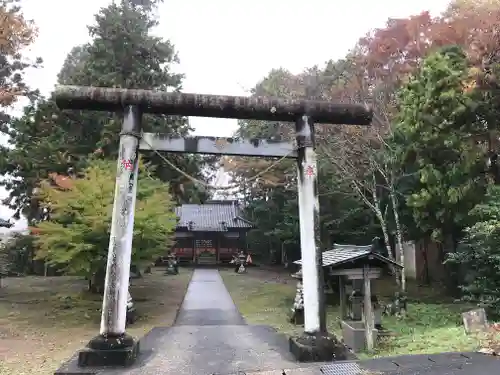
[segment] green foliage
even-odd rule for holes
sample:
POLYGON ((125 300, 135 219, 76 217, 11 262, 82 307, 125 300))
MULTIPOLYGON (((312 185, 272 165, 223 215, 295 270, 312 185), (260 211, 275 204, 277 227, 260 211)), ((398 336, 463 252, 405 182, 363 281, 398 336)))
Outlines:
MULTIPOLYGON (((297 199, 296 191, 284 189, 274 189, 269 191, 266 197, 258 197, 254 195, 246 207, 246 216, 255 224, 255 228, 248 233, 247 241, 250 247, 254 252, 258 252, 263 256, 269 251, 276 254, 282 250, 286 252, 289 258, 295 260, 300 258, 300 250, 297 199)), ((276 258, 271 260, 280 261, 276 258)))
POLYGON ((372 210, 362 203, 358 197, 352 192, 352 188, 339 176, 331 170, 327 165, 323 165, 324 161, 320 161, 319 178, 320 219, 321 224, 323 247, 329 247, 334 243, 343 243, 361 245, 365 245, 370 244, 374 237, 381 236, 379 225, 372 210))
POLYGON ((408 204, 411 208, 415 222, 423 233, 431 233, 435 239, 442 240, 448 235, 456 236, 466 223, 469 210, 482 198, 485 182, 480 173, 484 163, 484 152, 472 136, 480 133, 485 126, 477 118, 478 98, 476 92, 465 90, 464 83, 468 77, 468 68, 465 54, 457 47, 448 47, 425 58, 421 69, 401 91, 399 121, 395 126, 395 145, 399 152, 399 157, 406 170, 417 174, 419 178, 409 189, 408 204))
POLYGON ((457 264, 468 273, 461 287, 465 300, 476 302, 489 309, 496 316, 500 316, 500 279, 499 275, 500 265, 500 186, 490 186, 483 202, 475 206, 470 213, 478 222, 467 228, 465 237, 455 253, 449 254, 447 263, 457 264))
MULTIPOLYGON (((94 160, 86 170, 83 178, 74 180, 74 187, 68 191, 52 187, 47 182, 42 185, 42 197, 44 202, 49 202, 52 213, 50 220, 39 224, 40 234, 35 242, 38 246, 37 257, 46 259, 49 264, 64 265, 69 273, 83 275, 91 275, 106 264, 115 184, 115 173, 116 167, 114 163, 94 160)), ((132 261, 136 264, 143 262, 149 262, 161 255, 172 243, 172 233, 176 224, 173 204, 166 184, 158 180, 149 178, 145 167, 141 164, 135 216, 132 261)))
POLYGON ((21 234, 16 233, 12 238, 0 245, 0 274, 28 274, 32 272, 33 268, 32 262, 34 251, 34 236, 21 234))

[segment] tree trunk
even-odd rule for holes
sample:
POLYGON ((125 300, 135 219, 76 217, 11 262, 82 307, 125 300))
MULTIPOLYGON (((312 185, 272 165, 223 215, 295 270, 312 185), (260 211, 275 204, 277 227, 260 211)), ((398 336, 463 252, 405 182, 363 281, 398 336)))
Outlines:
POLYGON ((285 244, 286 243, 282 242, 281 247, 281 252, 280 263, 281 261, 280 265, 284 265, 285 263, 285 251, 284 246, 285 248, 285 244))
POLYGON ((393 208, 393 212, 396 226, 396 239, 399 250, 400 262, 403 267, 400 271, 401 283, 401 291, 405 293, 406 285, 406 278, 404 264, 405 259, 403 243, 402 238, 402 232, 399 218, 398 205, 397 199, 393 191, 391 189, 390 195, 391 203, 393 208))
POLYGON ((428 258, 428 254, 427 252, 429 243, 428 238, 426 233, 426 237, 424 237, 423 244, 422 253, 423 259, 423 263, 424 277, 423 275, 424 280, 423 280, 425 285, 430 285, 431 283, 431 279, 429 269, 428 258))
MULTIPOLYGON (((381 227, 383 233, 384 241, 388 254, 388 258, 393 261, 395 261, 390 244, 389 235, 386 222, 385 220, 378 204, 375 204, 376 211, 376 215, 380 223, 381 227)), ((399 288, 401 284, 398 270, 393 266, 391 266, 391 271, 395 274, 396 284, 397 284, 399 288)), ((375 199, 375 195, 374 193, 374 197, 375 199)))

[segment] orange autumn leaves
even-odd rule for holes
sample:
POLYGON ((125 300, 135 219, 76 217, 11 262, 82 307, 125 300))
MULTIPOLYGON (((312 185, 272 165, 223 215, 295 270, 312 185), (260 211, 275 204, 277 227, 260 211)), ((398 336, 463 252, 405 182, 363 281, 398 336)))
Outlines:
MULTIPOLYGON (((0 1, 0 54, 9 58, 16 58, 22 49, 30 45, 33 41, 36 35, 36 29, 31 21, 26 20, 20 10, 16 7, 8 4, 4 1, 0 1)), ((0 107, 5 107, 14 103, 19 95, 23 95, 23 92, 18 89, 9 79, 3 80, 0 86, 0 107)))
MULTIPOLYGON (((482 70, 486 63, 500 53, 500 1, 467 1, 459 0, 452 2, 444 13, 437 17, 432 17, 430 13, 426 12, 403 19, 391 19, 387 21, 386 27, 374 30, 359 40, 356 50, 357 65, 363 68, 363 76, 370 80, 384 81, 399 84, 418 67, 421 61, 431 52, 441 47, 449 45, 456 45, 464 47, 472 67, 471 76, 478 75, 478 70, 482 70)), ((478 81, 474 78, 469 80, 464 85, 467 90, 473 87, 478 81)))

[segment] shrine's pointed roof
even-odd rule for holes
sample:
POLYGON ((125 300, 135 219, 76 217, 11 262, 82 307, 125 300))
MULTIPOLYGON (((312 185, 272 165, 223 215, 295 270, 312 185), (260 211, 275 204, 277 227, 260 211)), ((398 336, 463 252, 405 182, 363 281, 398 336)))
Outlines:
POLYGON ((233 201, 210 201, 206 204, 185 204, 176 208, 175 212, 179 220, 176 228, 185 228, 192 231, 217 231, 219 232, 226 231, 230 228, 247 228, 249 229, 253 227, 252 223, 242 217, 243 213, 241 207, 233 201))
POLYGON ((5 220, 0 218, 0 227, 10 228, 14 225, 13 224, 12 222, 11 224, 9 220, 5 220))
MULTIPOLYGON (((350 263, 359 263, 364 261, 365 259, 367 263, 372 263, 374 260, 376 263, 391 264, 399 268, 403 268, 400 264, 391 260, 375 251, 372 245, 359 246, 355 245, 348 245, 334 244, 334 248, 332 250, 324 251, 322 254, 323 267, 334 267, 339 268, 343 266, 346 266, 350 263)), ((300 259, 294 262, 296 264, 301 265, 301 261, 300 259)))

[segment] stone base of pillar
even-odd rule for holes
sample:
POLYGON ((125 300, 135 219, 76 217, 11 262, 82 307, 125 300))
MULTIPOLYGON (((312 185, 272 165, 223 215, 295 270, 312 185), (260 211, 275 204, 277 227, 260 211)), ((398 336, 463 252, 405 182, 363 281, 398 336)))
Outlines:
POLYGON ((294 337, 290 337, 289 342, 290 351, 299 362, 312 362, 333 361, 348 360, 348 351, 346 347, 336 339, 327 335, 309 335, 304 333, 302 336, 294 337))
POLYGON ((127 367, 133 364, 136 359, 139 352, 139 342, 134 339, 133 337, 126 334, 117 336, 115 335, 99 335, 90 340, 86 348, 82 350, 78 353, 78 367, 93 367, 112 366, 127 367))

